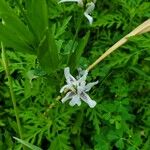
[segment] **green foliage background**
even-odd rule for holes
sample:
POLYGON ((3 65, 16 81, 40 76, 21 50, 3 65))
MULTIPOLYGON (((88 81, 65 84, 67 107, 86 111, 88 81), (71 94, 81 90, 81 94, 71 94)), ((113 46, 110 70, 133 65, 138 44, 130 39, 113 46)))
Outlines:
MULTIPOLYGON (((76 73, 75 68, 81 67, 85 69, 105 51, 116 42, 140 24, 150 17, 150 4, 149 0, 97 0, 96 7, 92 15, 94 19, 93 25, 89 26, 86 18, 82 15, 84 11, 74 3, 58 4, 56 0, 6 0, 0 0, 0 41, 3 41, 7 51, 11 76, 13 80, 13 86, 16 97, 23 134, 24 140, 40 147, 45 150, 112 150, 116 149, 121 150, 150 150, 150 44, 150 34, 148 33, 131 38, 128 43, 120 48, 108 57, 91 71, 88 78, 89 81, 95 80, 99 80, 100 82, 89 95, 98 102, 96 106, 93 110, 83 103, 81 107, 70 107, 67 103, 63 104, 58 100, 59 90, 65 82, 63 78, 63 70, 65 66, 70 66, 75 76, 76 73)), ((21 149, 21 145, 12 136, 19 137, 13 108, 9 91, 8 84, 1 58, 0 59, 0 149, 3 150, 17 150, 21 149)))

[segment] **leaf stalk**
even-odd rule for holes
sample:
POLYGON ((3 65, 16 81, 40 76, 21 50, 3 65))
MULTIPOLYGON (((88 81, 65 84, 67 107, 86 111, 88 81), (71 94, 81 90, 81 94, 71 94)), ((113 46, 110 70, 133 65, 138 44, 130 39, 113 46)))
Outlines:
MULTIPOLYGON (((9 88, 12 102, 15 114, 17 124, 18 130, 19 135, 21 139, 23 139, 21 125, 19 117, 18 109, 17 108, 15 95, 13 90, 13 86, 12 79, 10 74, 8 61, 6 55, 5 49, 3 44, 1 41, 2 56, 2 60, 6 74, 8 81, 9 88)), ((23 149, 25 150, 25 146, 23 146, 23 149)))

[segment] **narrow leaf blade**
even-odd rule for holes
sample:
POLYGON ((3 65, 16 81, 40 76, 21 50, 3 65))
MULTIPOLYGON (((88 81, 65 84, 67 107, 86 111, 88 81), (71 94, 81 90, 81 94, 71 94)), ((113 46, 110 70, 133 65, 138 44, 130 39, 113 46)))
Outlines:
POLYGON ((69 65, 72 69, 73 70, 76 68, 79 63, 79 60, 88 42, 89 36, 90 36, 90 32, 87 32, 87 33, 80 42, 77 50, 73 53, 72 54, 70 57, 69 64, 69 65))
POLYGON ((27 142, 16 137, 13 137, 13 138, 22 144, 26 146, 32 150, 42 150, 42 149, 34 145, 27 142))

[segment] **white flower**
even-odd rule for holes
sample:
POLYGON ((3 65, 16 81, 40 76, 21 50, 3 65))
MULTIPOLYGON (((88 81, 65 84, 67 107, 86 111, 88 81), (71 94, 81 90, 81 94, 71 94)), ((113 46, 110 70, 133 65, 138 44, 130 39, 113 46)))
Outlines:
MULTIPOLYGON (((90 2, 86 4, 87 9, 85 10, 84 15, 88 20, 90 24, 90 26, 93 22, 93 17, 91 16, 90 15, 94 9, 95 7, 96 0, 93 0, 93 2, 90 2)), ((83 4, 83 0, 60 0, 59 3, 68 2, 77 2, 80 7, 83 7, 84 3, 83 4)))
POLYGON ((94 2, 89 2, 91 3, 87 3, 86 7, 87 6, 86 12, 85 10, 84 14, 85 16, 88 20, 90 24, 90 26, 93 22, 93 17, 90 16, 90 15, 94 9, 95 7, 95 6, 94 2))
POLYGON ((63 0, 59 1, 59 3, 68 2, 77 2, 80 7, 83 7, 83 0, 63 0))
POLYGON ((94 100, 92 100, 86 92, 90 91, 91 88, 98 83, 98 81, 90 83, 89 82, 86 86, 86 80, 88 73, 88 71, 82 71, 80 68, 79 73, 79 74, 77 78, 77 79, 73 77, 70 73, 70 71, 69 67, 68 67, 64 69, 64 73, 66 80, 67 84, 61 88, 60 93, 64 92, 66 90, 68 91, 65 97, 61 99, 62 103, 63 103, 70 99, 72 100, 68 103, 72 106, 74 106, 76 103, 79 107, 81 104, 81 100, 82 100, 88 104, 91 108, 95 107, 96 103, 94 100))

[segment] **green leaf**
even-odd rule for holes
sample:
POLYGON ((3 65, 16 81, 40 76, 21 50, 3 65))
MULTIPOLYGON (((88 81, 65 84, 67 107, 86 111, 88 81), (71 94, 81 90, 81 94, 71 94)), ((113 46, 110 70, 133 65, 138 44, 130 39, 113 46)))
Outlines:
POLYGON ((43 37, 45 32, 48 27, 48 18, 47 9, 47 5, 45 0, 26 0, 27 14, 29 21, 29 22, 31 25, 33 31, 36 36, 37 40, 40 41, 43 37))
POLYGON ((150 76, 148 75, 143 71, 142 70, 135 67, 131 67, 129 68, 138 74, 146 79, 150 80, 150 76))
POLYGON ((61 25, 61 27, 59 27, 57 33, 56 32, 55 38, 57 38, 64 33, 66 29, 68 24, 72 17, 70 15, 68 18, 64 20, 64 21, 61 25))
POLYGON ((22 144, 26 146, 32 150, 42 150, 42 149, 34 145, 27 142, 16 137, 13 137, 13 138, 22 144))
POLYGON ((13 10, 4 0, 0 0, 0 16, 3 20, 6 26, 10 26, 8 27, 10 28, 15 32, 16 32, 17 35, 28 43, 30 44, 30 43, 33 39, 33 37, 26 25, 20 20, 13 10))
POLYGON ((133 142, 135 146, 138 146, 142 144, 142 139, 140 133, 135 133, 137 134, 134 134, 133 138, 133 142))
POLYGON ((143 148, 142 146, 142 150, 149 150, 150 143, 150 139, 148 138, 149 139, 145 142, 143 148))
POLYGON ((124 144, 123 139, 119 139, 116 143, 116 145, 119 149, 123 149, 124 148, 124 144))
POLYGON ((146 57, 144 60, 150 61, 150 57, 146 57))
POLYGON ((73 53, 72 54, 70 57, 69 64, 69 66, 73 69, 75 69, 79 63, 79 60, 88 42, 88 40, 90 35, 90 31, 88 32, 87 32, 85 36, 83 38, 79 44, 78 49, 73 53))
POLYGON ((47 4, 45 0, 27 0, 27 12, 29 20, 30 23, 34 32, 37 37, 38 45, 38 51, 37 53, 40 64, 44 70, 50 73, 54 72, 57 68, 59 63, 58 49, 57 48, 55 40, 51 31, 48 26, 48 19, 47 4))
POLYGON ((19 36, 17 36, 15 31, 12 31, 14 30, 9 27, 11 26, 5 26, 1 24, 0 25, 0 41, 4 41, 3 42, 5 46, 14 48, 14 49, 22 52, 26 52, 32 54, 34 53, 33 49, 28 45, 26 44, 24 40, 20 39, 19 36))
POLYGON ((104 138, 103 137, 105 136, 102 135, 98 135, 100 136, 95 136, 96 145, 95 143, 94 148, 94 150, 109 150, 110 149, 110 145, 108 141, 104 138))
POLYGON ((69 133, 65 132, 64 132, 60 134, 55 137, 53 141, 52 141, 49 149, 52 150, 69 150, 72 148, 68 145, 70 145, 70 140, 69 142, 68 137, 69 133))
POLYGON ((0 17, 3 21, 3 24, 0 25, 0 40, 4 42, 6 46, 10 46, 17 50, 20 50, 24 52, 29 52, 30 50, 32 54, 33 48, 32 50, 31 46, 33 43, 33 38, 32 34, 29 30, 27 26, 22 22, 14 12, 12 8, 10 8, 8 4, 3 0, 0 0, 0 17))
POLYGON ((13 144, 10 132, 9 133, 6 129, 4 134, 6 141, 8 147, 12 149, 13 148, 13 144))
POLYGON ((40 63, 42 67, 46 72, 51 73, 56 71, 59 64, 59 58, 56 44, 54 39, 52 35, 50 35, 50 33, 48 29, 47 29, 46 33, 42 40, 41 41, 41 42, 38 49, 38 58, 40 63))

